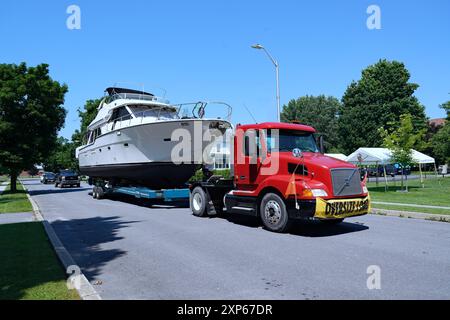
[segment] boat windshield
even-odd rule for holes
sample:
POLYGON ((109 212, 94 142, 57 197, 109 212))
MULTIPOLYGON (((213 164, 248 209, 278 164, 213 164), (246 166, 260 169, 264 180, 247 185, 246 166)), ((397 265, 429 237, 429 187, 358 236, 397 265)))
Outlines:
POLYGON ((166 106, 158 106, 150 107, 142 105, 139 105, 135 106, 129 106, 129 108, 132 112, 134 117, 136 118, 145 117, 153 117, 159 119, 178 119, 178 110, 172 107, 166 106))

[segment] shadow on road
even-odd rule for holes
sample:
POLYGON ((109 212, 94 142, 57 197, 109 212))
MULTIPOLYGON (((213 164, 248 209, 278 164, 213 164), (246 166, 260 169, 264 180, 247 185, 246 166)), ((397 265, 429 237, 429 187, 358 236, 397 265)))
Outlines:
MULTIPOLYGON (((327 225, 319 221, 303 221, 299 220, 294 222, 288 234, 306 237, 326 237, 362 231, 370 228, 361 223, 345 221, 337 225, 327 225)), ((238 224, 246 227, 257 228, 263 226, 258 218, 242 215, 228 215, 225 213, 217 216, 209 217, 214 219, 224 219, 232 223, 238 224)))
POLYGON ((120 217, 114 216, 109 217, 97 217, 82 219, 62 220, 58 220, 51 223, 61 241, 77 263, 81 268, 83 272, 90 281, 95 280, 100 273, 103 266, 109 262, 126 254, 126 251, 118 249, 108 248, 110 243, 123 239, 119 234, 119 230, 139 221, 123 221, 120 217))
POLYGON ((367 230, 370 228, 361 223, 345 221, 339 224, 335 225, 326 225, 319 221, 299 221, 295 223, 290 233, 294 235, 309 237, 325 237, 334 236, 357 232, 367 230))
MULTIPOLYGON (((370 228, 361 223, 345 221, 337 225, 327 225, 318 221, 300 221, 295 221, 289 233, 293 235, 308 237, 323 237, 334 236, 366 230, 370 228)), ((141 207, 160 209, 162 208, 166 209, 189 208, 189 202, 175 202, 151 201, 147 199, 138 199, 132 196, 122 195, 112 195, 108 196, 108 200, 118 201, 140 206, 141 207)), ((258 228, 262 226, 259 218, 244 215, 223 213, 219 215, 206 217, 204 219, 224 219, 229 222, 251 228, 258 228)))
POLYGON ((29 190, 30 195, 33 196, 38 195, 53 194, 77 192, 81 192, 84 191, 91 189, 90 188, 86 188, 80 187, 82 188, 68 188, 56 189, 58 188, 39 190, 29 190))

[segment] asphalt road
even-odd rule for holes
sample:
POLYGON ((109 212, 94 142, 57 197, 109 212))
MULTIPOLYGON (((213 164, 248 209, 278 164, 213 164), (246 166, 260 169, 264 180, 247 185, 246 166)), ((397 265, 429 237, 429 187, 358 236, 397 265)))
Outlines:
POLYGON ((277 234, 266 231, 257 225, 253 219, 229 218, 198 218, 193 216, 188 208, 148 207, 121 200, 94 200, 89 194, 90 188, 56 189, 51 185, 40 185, 38 181, 26 180, 25 184, 65 246, 104 299, 400 299, 450 299, 450 224, 446 223, 373 215, 351 218, 339 226, 324 226, 318 223, 299 223, 290 234, 277 234), (367 286, 368 267, 373 265, 380 267, 380 289, 369 290, 367 286))

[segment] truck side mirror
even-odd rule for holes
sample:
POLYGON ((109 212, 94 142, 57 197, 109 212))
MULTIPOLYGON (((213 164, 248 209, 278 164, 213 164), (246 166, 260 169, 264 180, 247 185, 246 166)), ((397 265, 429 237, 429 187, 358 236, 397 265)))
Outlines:
POLYGON ((321 135, 319 137, 319 147, 320 153, 324 154, 325 152, 324 141, 324 137, 325 136, 321 135))

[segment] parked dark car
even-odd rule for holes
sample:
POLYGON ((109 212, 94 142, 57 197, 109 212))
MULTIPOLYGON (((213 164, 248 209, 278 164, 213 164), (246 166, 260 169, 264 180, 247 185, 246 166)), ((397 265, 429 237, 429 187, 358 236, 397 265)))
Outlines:
POLYGON ((80 180, 78 174, 73 171, 69 170, 63 170, 58 173, 58 174, 56 178, 55 185, 55 187, 59 187, 62 188, 67 186, 72 187, 80 187, 80 180))
MULTIPOLYGON (((406 167, 404 168, 404 172, 403 174, 406 175, 410 175, 411 173, 411 169, 410 167, 406 167)), ((402 168, 399 166, 397 167, 396 168, 396 174, 398 175, 402 175, 402 168)))
MULTIPOLYGON (((368 177, 369 176, 373 176, 384 177, 384 167, 381 165, 379 165, 377 169, 377 167, 371 167, 367 168, 368 177)), ((394 177, 396 173, 396 170, 394 166, 392 165, 386 165, 386 175, 389 176, 394 177)))
POLYGON ((40 180, 40 182, 44 184, 51 183, 55 183, 56 177, 55 173, 51 172, 45 172, 41 175, 40 180))

